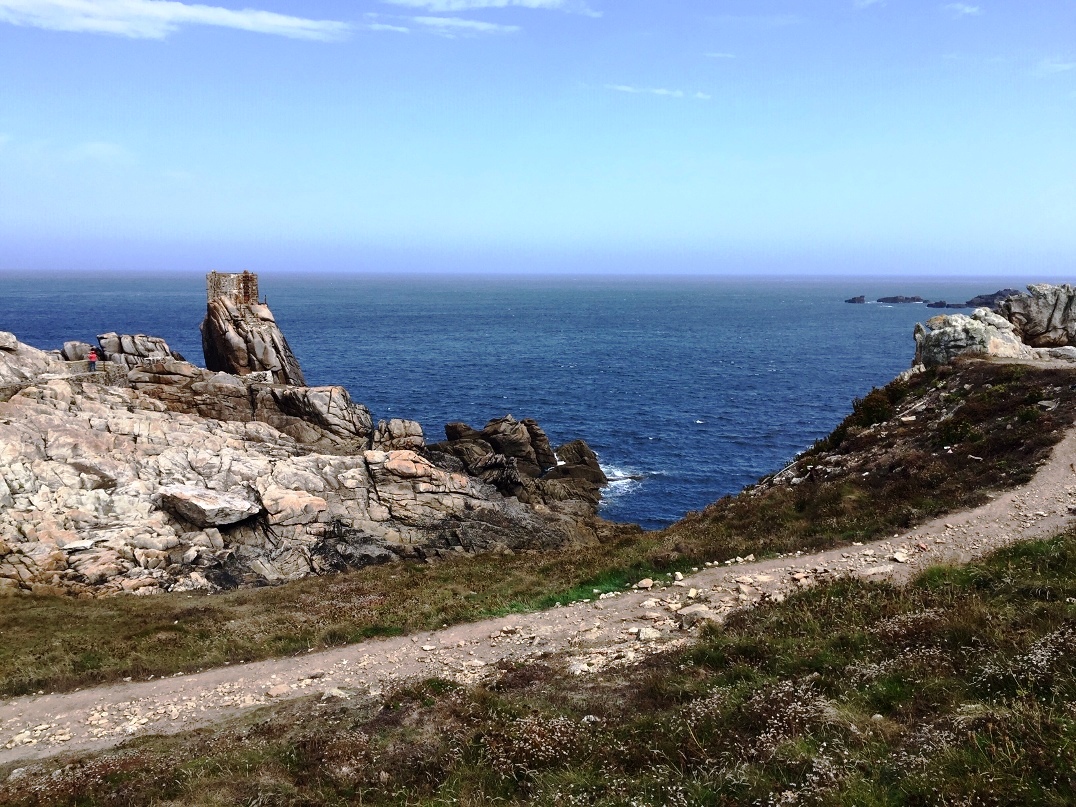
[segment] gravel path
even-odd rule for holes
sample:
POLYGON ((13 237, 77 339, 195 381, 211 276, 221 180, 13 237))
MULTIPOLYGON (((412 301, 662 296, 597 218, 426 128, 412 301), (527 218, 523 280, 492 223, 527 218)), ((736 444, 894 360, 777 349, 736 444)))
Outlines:
POLYGON ((377 640, 301 656, 218 668, 195 674, 112 685, 73 692, 0 701, 0 765, 70 751, 88 751, 113 746, 134 735, 185 731, 275 701, 317 693, 323 700, 378 695, 382 689, 416 677, 439 676, 469 683, 489 675, 497 662, 562 651, 568 653, 571 672, 582 675, 612 665, 629 665, 652 653, 680 646, 690 640, 690 626, 768 597, 781 599, 790 591, 829 577, 847 575, 904 582, 924 566, 944 562, 963 563, 1011 542, 1052 536, 1068 525, 1076 508, 1076 429, 1065 437, 1028 485, 999 495, 982 507, 938 519, 890 539, 813 554, 796 554, 760 562, 749 559, 719 559, 681 580, 659 580, 652 589, 627 591, 537 613, 488 620, 405 637, 377 640))

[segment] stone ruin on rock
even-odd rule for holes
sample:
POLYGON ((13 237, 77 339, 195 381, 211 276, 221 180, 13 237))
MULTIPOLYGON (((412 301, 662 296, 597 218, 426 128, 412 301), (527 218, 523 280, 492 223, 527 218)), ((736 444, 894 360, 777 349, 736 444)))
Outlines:
POLYGON ((207 314, 201 326, 202 346, 207 369, 242 376, 266 371, 273 382, 305 387, 305 380, 298 361, 279 328, 269 307, 259 299, 257 274, 245 271, 235 274, 212 272, 207 275, 207 314))
MULTIPOLYGON (((80 343, 68 343, 62 353, 40 351, 0 332, 0 591, 98 596, 228 588, 271 583, 401 558, 431 558, 464 552, 548 549, 597 541, 610 527, 595 516, 604 478, 593 452, 580 440, 554 450, 537 422, 506 417, 491 420, 481 431, 450 423, 444 441, 428 447, 418 422, 396 419, 378 422, 341 387, 311 387, 274 383, 276 371, 253 371, 247 351, 246 375, 203 369, 184 361, 156 337, 103 335, 100 342, 112 346, 110 371, 87 374, 80 343)), ((256 302, 256 276, 216 276, 218 313, 238 312, 241 325, 250 312, 273 328, 242 331, 287 349, 265 304, 256 302)))

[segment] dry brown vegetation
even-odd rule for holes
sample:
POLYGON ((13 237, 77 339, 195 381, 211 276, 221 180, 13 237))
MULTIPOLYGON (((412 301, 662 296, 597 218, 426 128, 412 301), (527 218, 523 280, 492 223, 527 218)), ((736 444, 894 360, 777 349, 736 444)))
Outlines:
POLYGON ((843 579, 737 614, 723 627, 708 629, 692 649, 651 659, 642 666, 571 679, 560 656, 503 671, 495 682, 471 688, 432 678, 358 704, 307 700, 267 708, 219 728, 176 737, 141 739, 118 751, 28 765, 0 787, 0 802, 21 807, 50 804, 119 807, 130 805, 524 805, 626 807, 669 805, 1069 805, 1076 794, 1076 534, 1009 548, 969 568, 928 570, 906 589, 843 579))

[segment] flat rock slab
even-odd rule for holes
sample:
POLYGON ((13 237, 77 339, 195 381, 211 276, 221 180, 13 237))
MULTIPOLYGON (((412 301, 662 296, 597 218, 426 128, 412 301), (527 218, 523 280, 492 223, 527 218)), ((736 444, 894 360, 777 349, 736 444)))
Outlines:
POLYGON ((258 514, 263 508, 248 497, 237 493, 228 493, 192 486, 171 485, 160 489, 162 508, 192 523, 201 528, 234 524, 258 514))

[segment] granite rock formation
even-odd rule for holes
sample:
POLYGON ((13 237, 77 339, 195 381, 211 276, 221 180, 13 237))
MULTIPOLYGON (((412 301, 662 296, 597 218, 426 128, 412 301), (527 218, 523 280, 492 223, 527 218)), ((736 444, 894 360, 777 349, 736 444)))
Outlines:
POLYGON ((243 376, 253 373, 269 373, 267 380, 280 384, 304 386, 305 380, 298 361, 276 323, 274 316, 266 304, 258 301, 258 277, 252 273, 228 274, 213 272, 207 276, 207 312, 201 328, 204 357, 207 369, 243 376))
POLYGON ((1022 294, 1019 290, 1008 288, 991 293, 979 295, 968 300, 965 305, 971 308, 986 307, 991 308, 996 310, 999 304, 1006 299, 1012 296, 1022 294))
POLYGON ((54 354, 45 352, 19 342, 14 334, 0 330, 0 389, 9 388, 16 390, 22 385, 30 382, 34 379, 49 373, 68 373, 67 366, 63 360, 54 354))
POLYGON ((927 366, 946 364, 959 355, 970 354, 1011 358, 1033 358, 1033 352, 1017 336, 1012 323, 985 308, 979 308, 970 316, 962 314, 942 315, 932 318, 925 323, 917 323, 914 330, 916 346, 915 363, 927 366))
POLYGON ((184 362, 164 360, 135 368, 127 374, 127 381, 133 389, 146 393, 163 404, 170 411, 219 420, 242 422, 260 421, 300 442, 323 451, 338 453, 368 448, 372 425, 371 415, 363 405, 354 403, 344 387, 293 387, 264 383, 251 376, 236 376, 221 372, 215 373, 184 362))
POLYGON ((131 335, 110 332, 97 337, 100 347, 101 358, 129 369, 164 359, 184 360, 181 355, 171 350, 164 339, 143 334, 131 335))
MULTIPOLYGON (((86 375, 84 362, 67 362, 0 334, 0 379, 12 381, 0 388, 0 590, 93 596, 223 588, 270 583, 403 557, 431 557, 447 553, 549 548, 596 540, 595 499, 571 480, 533 479, 519 472, 519 460, 529 470, 561 470, 538 424, 504 417, 482 432, 490 456, 475 457, 474 467, 501 468, 490 477, 521 496, 507 495, 452 454, 427 450, 417 423, 392 419, 372 427, 370 413, 339 387, 290 387, 207 370, 168 357, 134 367, 113 384, 105 374, 86 375)), ((595 462, 589 449, 572 454, 580 463, 595 462)))
POLYGON ((409 450, 422 452, 425 447, 425 441, 421 425, 415 421, 394 418, 387 421, 379 421, 372 435, 372 448, 376 450, 409 450))
POLYGON ((999 312, 1013 324, 1016 333, 1023 342, 1033 347, 1056 348, 1076 345, 1076 292, 1071 285, 1032 284, 1028 286, 1028 292, 1010 296, 999 304, 999 312))
POLYGON ((1028 287, 1028 293, 1013 293, 1009 288, 976 299, 998 299, 998 313, 980 307, 970 316, 960 314, 936 317, 915 326, 916 353, 915 363, 929 366, 947 363, 964 354, 990 357, 1035 360, 1055 360, 1076 361, 1076 291, 1069 285, 1034 284, 1028 287))

